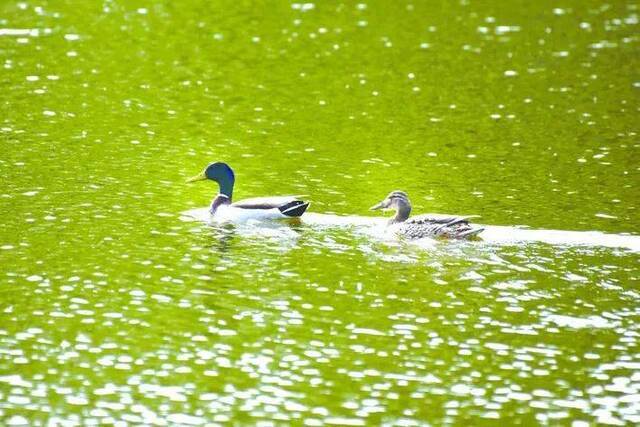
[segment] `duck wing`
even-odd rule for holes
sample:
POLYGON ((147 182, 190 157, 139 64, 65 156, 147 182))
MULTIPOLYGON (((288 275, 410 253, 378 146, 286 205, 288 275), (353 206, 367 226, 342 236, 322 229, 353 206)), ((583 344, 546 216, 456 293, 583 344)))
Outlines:
POLYGON ((279 196, 275 197, 261 197, 242 200, 231 205, 230 207, 247 210, 254 210, 267 211, 277 209, 283 217, 299 217, 305 212, 309 205, 309 202, 305 202, 297 196, 279 196))
POLYGON ((458 215, 438 214, 424 214, 410 217, 406 222, 407 223, 411 222, 420 223, 429 223, 440 224, 453 222, 460 221, 468 223, 468 219, 480 217, 478 215, 474 215, 462 216, 458 215))
POLYGON ((301 201, 298 196, 276 196, 274 197, 261 197, 245 199, 231 204, 232 208, 233 207, 244 209, 259 209, 266 210, 271 209, 278 208, 285 205, 295 201, 301 201))
POLYGON ((468 219, 477 216, 463 216, 430 214, 426 214, 412 217, 400 224, 402 234, 411 238, 432 237, 464 238, 473 236, 484 230, 481 228, 476 228, 469 224, 468 219))

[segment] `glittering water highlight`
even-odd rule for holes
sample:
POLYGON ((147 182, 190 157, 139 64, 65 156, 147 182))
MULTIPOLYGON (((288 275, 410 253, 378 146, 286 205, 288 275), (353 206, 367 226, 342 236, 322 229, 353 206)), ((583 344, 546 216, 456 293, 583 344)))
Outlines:
POLYGON ((267 6, 187 0, 179 2, 3 2, 0 6, 1 81, 0 160, 0 425, 224 425, 228 424, 381 425, 511 424, 632 425, 640 423, 638 339, 638 128, 638 5, 629 1, 449 2, 278 3, 267 6), (307 194, 313 205, 298 223, 230 225, 181 220, 182 212, 208 205, 216 185, 185 186, 184 181, 215 159, 229 162, 237 173, 236 199, 273 194, 307 194), (490 225, 482 241, 470 242, 424 241, 415 244, 384 236, 384 217, 366 217, 369 207, 397 188, 409 193, 415 211, 479 215, 478 222, 490 225))

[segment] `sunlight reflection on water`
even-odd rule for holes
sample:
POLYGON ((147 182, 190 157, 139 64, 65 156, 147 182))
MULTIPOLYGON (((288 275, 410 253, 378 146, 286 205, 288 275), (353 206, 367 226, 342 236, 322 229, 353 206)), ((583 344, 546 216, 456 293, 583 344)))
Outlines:
POLYGON ((3 53, 3 114, 0 126, 0 271, 0 425, 201 425, 212 424, 401 425, 502 423, 507 424, 640 425, 638 246, 637 38, 638 6, 631 2, 575 4, 441 1, 400 5, 382 1, 353 4, 309 3, 251 5, 184 0, 179 3, 148 1, 144 5, 8 1, 0 4, 0 48, 3 53), (308 193, 314 204, 300 222, 225 224, 178 220, 179 212, 206 203, 215 187, 185 187, 183 181, 212 159, 231 162, 238 175, 237 196, 308 193), (489 225, 479 241, 404 241, 386 233, 385 217, 357 217, 394 187, 409 191, 416 212, 480 213, 489 225))

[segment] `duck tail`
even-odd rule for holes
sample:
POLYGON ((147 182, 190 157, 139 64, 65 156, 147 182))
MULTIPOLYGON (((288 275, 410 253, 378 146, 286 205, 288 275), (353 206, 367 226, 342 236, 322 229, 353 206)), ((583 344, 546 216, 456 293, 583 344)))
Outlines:
POLYGON ((299 200, 295 200, 278 207, 279 211, 284 215, 288 217, 300 217, 307 209, 310 203, 299 200))

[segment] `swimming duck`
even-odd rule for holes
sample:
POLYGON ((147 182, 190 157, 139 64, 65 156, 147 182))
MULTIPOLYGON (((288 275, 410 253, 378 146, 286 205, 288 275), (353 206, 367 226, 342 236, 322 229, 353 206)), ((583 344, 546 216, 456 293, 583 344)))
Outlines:
POLYGON ((411 239, 417 239, 427 237, 441 237, 461 239, 475 236, 484 230, 483 228, 478 228, 471 226, 467 220, 468 217, 454 216, 431 214, 416 216, 409 218, 411 211, 411 204, 406 193, 402 191, 393 191, 382 201, 371 208, 371 210, 386 209, 392 209, 396 211, 395 215, 388 223, 388 228, 395 233, 411 239))
POLYGON ((199 174, 187 180, 187 182, 192 182, 204 180, 213 180, 219 184, 219 192, 211 202, 209 211, 213 219, 224 221, 239 221, 251 219, 273 219, 299 217, 308 209, 309 203, 301 200, 296 196, 265 197, 246 199, 232 204, 232 198, 235 180, 235 175, 230 166, 223 162, 215 162, 210 164, 199 174))

